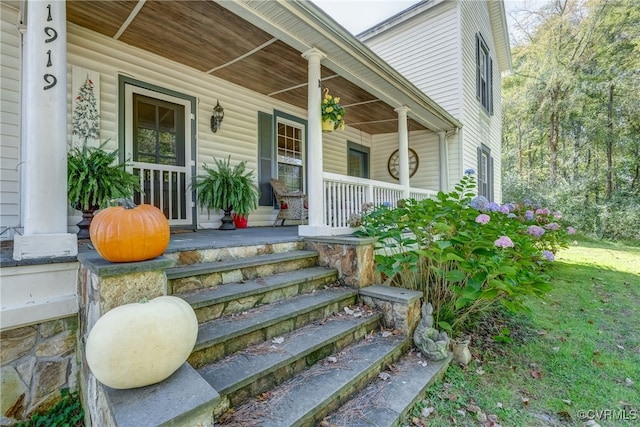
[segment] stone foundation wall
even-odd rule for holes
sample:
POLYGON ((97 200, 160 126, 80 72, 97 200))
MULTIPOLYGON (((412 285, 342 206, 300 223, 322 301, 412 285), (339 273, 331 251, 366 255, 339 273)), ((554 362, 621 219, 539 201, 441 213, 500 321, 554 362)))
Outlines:
POLYGON ((79 318, 75 315, 61 319, 48 321, 37 324, 1 331, 1 406, 2 414, 1 425, 11 425, 28 418, 35 413, 45 412, 60 400, 62 389, 67 388, 71 391, 76 391, 78 387, 78 367, 76 357, 76 340, 79 318))

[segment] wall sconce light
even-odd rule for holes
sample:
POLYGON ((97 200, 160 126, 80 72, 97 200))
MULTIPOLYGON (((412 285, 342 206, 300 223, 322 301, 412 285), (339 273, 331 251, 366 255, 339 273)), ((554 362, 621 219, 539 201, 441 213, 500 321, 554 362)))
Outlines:
POLYGON ((213 107, 213 114, 211 117, 211 128, 212 132, 216 133, 218 129, 220 129, 222 121, 223 121, 224 113, 224 109, 220 105, 218 99, 216 106, 213 107))

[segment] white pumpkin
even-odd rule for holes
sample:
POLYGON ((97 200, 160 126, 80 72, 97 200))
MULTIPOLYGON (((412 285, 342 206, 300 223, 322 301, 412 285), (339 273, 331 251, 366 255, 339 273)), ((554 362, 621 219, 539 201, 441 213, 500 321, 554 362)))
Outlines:
POLYGON ((198 323, 194 311, 186 301, 174 296, 161 296, 147 302, 127 304, 114 308, 98 319, 89 334, 86 345, 86 360, 95 377, 106 386, 117 389, 125 389, 145 386, 157 383, 167 378, 179 368, 187 359, 195 344, 198 331, 198 323))

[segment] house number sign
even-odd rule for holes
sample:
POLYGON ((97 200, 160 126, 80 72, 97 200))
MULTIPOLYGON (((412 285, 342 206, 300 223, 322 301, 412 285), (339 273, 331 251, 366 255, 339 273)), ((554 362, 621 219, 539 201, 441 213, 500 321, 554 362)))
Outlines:
MULTIPOLYGON (((57 39, 58 33, 56 29, 50 26, 44 26, 44 32, 47 37, 44 41, 45 44, 51 43, 57 39)), ((57 84, 57 80, 56 76, 50 73, 45 73, 43 77, 45 83, 44 90, 47 90, 52 88, 57 84)), ((46 51, 47 61, 46 68, 52 67, 52 53, 51 49, 46 51)), ((53 21, 51 10, 51 4, 49 4, 46 6, 48 10, 47 17, 47 22, 53 21)))

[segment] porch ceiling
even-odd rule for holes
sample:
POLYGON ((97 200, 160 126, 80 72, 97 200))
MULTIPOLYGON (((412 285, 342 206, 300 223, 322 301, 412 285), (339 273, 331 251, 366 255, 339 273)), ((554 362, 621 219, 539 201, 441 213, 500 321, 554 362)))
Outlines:
MULTIPOLYGON (((67 1, 67 18, 70 22, 209 74, 301 108, 307 109, 307 62, 298 50, 240 17, 214 1, 142 1, 113 0, 109 1, 67 1)), ((347 125, 370 134, 397 133, 397 114, 392 106, 324 66, 321 71, 323 85, 329 88, 332 94, 341 96, 341 104, 347 109, 347 125)), ((428 129, 413 119, 409 119, 409 130, 428 129)))

